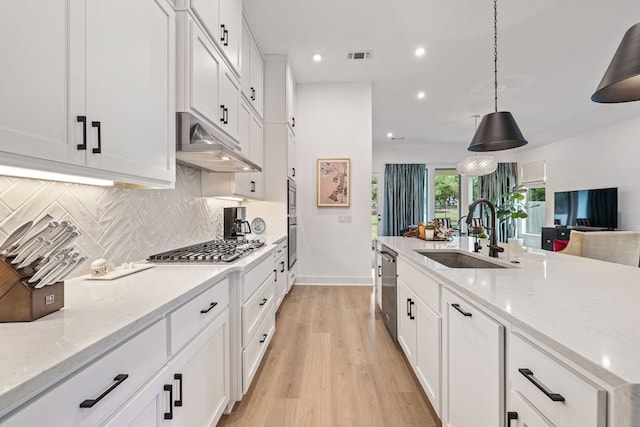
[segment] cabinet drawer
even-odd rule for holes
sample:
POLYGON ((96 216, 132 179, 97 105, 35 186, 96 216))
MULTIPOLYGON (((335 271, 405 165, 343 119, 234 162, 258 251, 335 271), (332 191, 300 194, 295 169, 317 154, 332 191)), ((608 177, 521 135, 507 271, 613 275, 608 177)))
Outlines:
POLYGON ((266 279, 274 270, 273 257, 267 257, 242 277, 242 301, 245 301, 254 294, 266 279))
POLYGON ((261 287, 242 307, 243 341, 243 348, 246 348, 249 341, 250 337, 254 335, 256 330, 265 314, 269 312, 273 304, 274 294, 274 288, 273 275, 268 278, 261 287))
POLYGON ((606 391, 574 372, 528 341, 516 334, 511 334, 509 346, 509 375, 512 389, 517 391, 555 425, 565 426, 602 427, 606 426, 606 391))
POLYGON ((509 412, 514 412, 517 417, 508 424, 507 427, 553 427, 553 424, 528 403, 518 392, 512 390, 510 394, 510 399, 509 412))
POLYGON ((397 259, 397 273, 399 278, 407 285, 411 288, 414 293, 426 303, 437 313, 440 313, 440 284, 419 270, 400 258, 397 259))
POLYGON ((228 306, 229 296, 229 279, 225 278, 188 302, 181 307, 177 309, 169 315, 170 320, 171 340, 170 342, 172 355, 176 353, 193 337, 213 320, 228 306))
POLYGON ((166 359, 166 322, 164 318, 72 376, 61 384, 48 391, 13 416, 2 423, 2 427, 46 426, 57 425, 74 426, 97 425, 121 405, 157 371, 161 368, 166 359), (127 376, 116 380, 120 375, 127 376), (91 398, 97 402, 88 402, 91 398), (92 407, 80 407, 81 404, 92 407), (97 398, 103 394, 102 400, 97 398))
POLYGON ((255 335, 253 335, 242 354, 242 358, 243 366, 242 370, 243 376, 243 393, 246 393, 257 370, 275 331, 275 314, 274 305, 272 304, 267 315, 266 315, 257 329, 255 335))
POLYGON ((284 239, 282 242, 278 243, 275 249, 274 256, 277 260, 280 256, 286 255, 287 251, 287 239, 284 239))

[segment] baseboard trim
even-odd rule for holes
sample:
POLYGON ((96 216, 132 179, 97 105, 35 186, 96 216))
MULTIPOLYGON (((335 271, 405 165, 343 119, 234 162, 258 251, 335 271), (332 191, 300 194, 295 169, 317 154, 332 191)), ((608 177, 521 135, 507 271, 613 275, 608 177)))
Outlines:
POLYGON ((347 277, 325 276, 297 276, 295 285, 312 285, 335 286, 359 286, 368 285, 373 286, 373 282, 371 277, 347 277))

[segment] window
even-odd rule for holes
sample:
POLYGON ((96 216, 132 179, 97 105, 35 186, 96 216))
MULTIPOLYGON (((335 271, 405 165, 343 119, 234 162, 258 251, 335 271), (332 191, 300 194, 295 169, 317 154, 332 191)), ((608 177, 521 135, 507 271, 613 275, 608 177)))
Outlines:
POLYGON ((525 233, 541 235, 541 229, 545 223, 545 187, 527 188, 526 198, 527 206, 527 213, 528 215, 525 221, 525 233))
POLYGON ((456 224, 460 216, 460 177, 455 169, 436 169, 434 176, 435 198, 435 218, 450 218, 452 224, 456 224))

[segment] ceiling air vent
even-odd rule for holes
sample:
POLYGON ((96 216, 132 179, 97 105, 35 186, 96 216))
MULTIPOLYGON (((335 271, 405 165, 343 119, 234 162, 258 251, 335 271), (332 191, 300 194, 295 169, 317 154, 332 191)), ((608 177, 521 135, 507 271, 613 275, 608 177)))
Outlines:
POLYGON ((347 57, 348 59, 353 60, 368 60, 372 59, 372 56, 373 52, 371 51, 355 51, 351 52, 348 52, 347 57))

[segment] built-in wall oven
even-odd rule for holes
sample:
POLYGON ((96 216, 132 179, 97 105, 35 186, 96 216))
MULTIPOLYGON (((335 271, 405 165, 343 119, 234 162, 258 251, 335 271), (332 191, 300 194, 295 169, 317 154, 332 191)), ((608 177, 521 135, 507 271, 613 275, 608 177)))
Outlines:
POLYGON ((287 179, 287 186, 288 190, 287 197, 287 217, 288 225, 287 229, 288 239, 288 266, 290 270, 297 260, 297 227, 296 204, 296 183, 291 179, 287 179))

